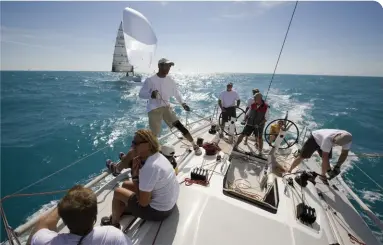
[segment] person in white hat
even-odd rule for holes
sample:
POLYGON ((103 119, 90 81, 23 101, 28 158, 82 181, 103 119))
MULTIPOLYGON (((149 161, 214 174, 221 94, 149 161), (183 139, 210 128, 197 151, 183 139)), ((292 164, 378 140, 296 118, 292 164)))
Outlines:
POLYGON ((326 173, 328 173, 330 180, 336 176, 340 173, 340 168, 346 159, 352 143, 352 134, 344 130, 334 129, 321 129, 313 131, 311 136, 307 139, 302 148, 300 154, 293 162, 288 172, 291 172, 297 166, 301 163, 303 159, 309 159, 315 151, 319 151, 318 152, 322 159, 322 172, 320 177, 322 181, 326 184, 328 184, 326 173), (328 160, 332 158, 332 147, 335 145, 342 146, 342 151, 337 163, 332 171, 328 160))
POLYGON ((149 126, 154 135, 159 136, 161 129, 162 119, 170 128, 174 127, 177 128, 192 145, 196 155, 201 155, 202 151, 195 142, 191 134, 179 120, 172 109, 171 110, 169 99, 174 96, 186 111, 190 111, 189 106, 183 101, 176 84, 172 78, 168 76, 171 67, 174 66, 175 63, 165 58, 163 58, 158 61, 158 72, 145 80, 138 96, 143 99, 147 99, 147 109, 149 120, 149 126))

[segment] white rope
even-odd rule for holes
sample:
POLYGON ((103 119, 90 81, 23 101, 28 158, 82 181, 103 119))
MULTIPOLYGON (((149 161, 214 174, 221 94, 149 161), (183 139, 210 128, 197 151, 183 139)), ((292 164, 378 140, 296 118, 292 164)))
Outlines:
POLYGON ((37 181, 17 191, 10 195, 13 195, 21 192, 41 182, 66 169, 72 166, 89 157, 109 147, 110 146, 106 146, 102 148, 80 159, 74 162, 59 170, 37 181))

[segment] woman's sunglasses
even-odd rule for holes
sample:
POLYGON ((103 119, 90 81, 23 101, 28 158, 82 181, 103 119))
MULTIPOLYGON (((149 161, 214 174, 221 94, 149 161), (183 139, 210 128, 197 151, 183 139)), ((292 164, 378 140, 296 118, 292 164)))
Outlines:
POLYGON ((147 141, 144 141, 138 142, 134 140, 132 142, 133 147, 134 146, 139 146, 140 144, 147 143, 147 141))

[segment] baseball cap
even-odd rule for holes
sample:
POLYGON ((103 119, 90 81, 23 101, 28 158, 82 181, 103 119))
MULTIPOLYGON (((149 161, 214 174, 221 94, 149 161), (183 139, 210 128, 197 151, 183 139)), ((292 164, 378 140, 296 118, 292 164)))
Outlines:
POLYGON ((230 82, 226 85, 229 86, 233 86, 233 84, 234 83, 230 82))
POLYGON ((169 65, 174 66, 175 65, 174 62, 171 61, 165 58, 161 58, 158 62, 158 64, 171 64, 169 65))
POLYGON ((347 132, 344 132, 339 134, 334 137, 334 143, 337 145, 342 146, 347 144, 351 142, 352 140, 352 136, 351 134, 347 132))
POLYGON ((255 88, 252 90, 253 94, 259 93, 260 92, 258 88, 255 88))

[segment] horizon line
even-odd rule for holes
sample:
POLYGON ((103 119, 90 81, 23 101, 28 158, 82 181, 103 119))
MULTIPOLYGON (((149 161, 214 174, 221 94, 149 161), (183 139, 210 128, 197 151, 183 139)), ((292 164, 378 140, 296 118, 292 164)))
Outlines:
MULTIPOLYGON (((335 74, 310 74, 288 73, 275 73, 275 75, 289 75, 310 76, 324 76, 345 77, 366 77, 379 78, 383 78, 383 75, 357 75, 335 74)), ((0 68, 0 72, 101 72, 120 73, 122 74, 126 72, 116 72, 97 70, 30 70, 1 70, 0 68)), ((266 75, 272 75, 273 73, 250 72, 198 72, 200 73, 194 72, 173 72, 169 74, 176 74, 245 74, 266 75)), ((138 72, 138 74, 153 74, 150 72, 138 72)))

